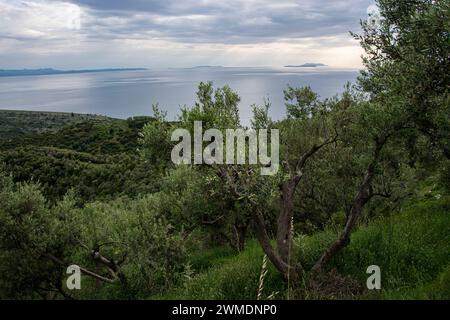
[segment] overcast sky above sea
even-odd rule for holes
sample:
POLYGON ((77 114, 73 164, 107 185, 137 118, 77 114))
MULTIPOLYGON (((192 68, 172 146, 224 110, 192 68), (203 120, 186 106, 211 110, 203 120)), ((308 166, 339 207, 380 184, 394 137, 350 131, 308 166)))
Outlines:
POLYGON ((359 20, 367 18, 367 9, 374 0, 229 0, 225 1, 211 0, 77 0, 70 1, 38 0, 0 0, 0 69, 51 67, 63 69, 115 67, 187 67, 200 65, 247 66, 270 66, 279 67, 289 64, 300 64, 308 62, 323 63, 333 67, 348 68, 360 68, 362 52, 357 41, 353 40, 348 31, 359 31, 359 20))

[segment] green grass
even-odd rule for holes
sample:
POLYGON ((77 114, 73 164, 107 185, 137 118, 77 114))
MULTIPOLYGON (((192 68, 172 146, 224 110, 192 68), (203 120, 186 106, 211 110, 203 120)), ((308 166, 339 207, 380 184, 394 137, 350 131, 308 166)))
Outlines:
MULTIPOLYGON (((450 197, 443 197, 424 200, 410 204, 399 213, 393 213, 389 216, 376 219, 367 226, 361 227, 352 235, 350 245, 337 255, 332 262, 332 267, 336 268, 342 274, 350 275, 364 285, 367 278, 366 270, 369 265, 377 265, 381 268, 382 278, 382 297, 387 298, 399 297, 406 298, 410 295, 414 298, 413 292, 427 289, 450 264, 450 197)), ((330 232, 324 232, 304 239, 301 249, 301 255, 307 266, 311 266, 323 250, 337 236, 330 232)), ((447 288, 442 291, 448 290, 449 282, 447 281, 447 288)), ((438 282, 445 287, 445 282, 438 282)))
MULTIPOLYGON (((151 297, 151 299, 178 299, 182 300, 189 299, 199 300, 220 299, 256 299, 263 257, 263 253, 258 243, 252 241, 247 244, 245 251, 233 256, 227 258, 219 256, 216 260, 212 260, 210 268, 185 281, 184 286, 168 292, 162 295, 151 297)), ((265 289, 262 296, 267 297, 274 293, 285 291, 285 286, 280 275, 271 266, 265 280, 265 289)))
POLYGON ((235 256, 235 250, 228 246, 224 246, 222 247, 217 247, 195 251, 190 255, 189 259, 189 264, 193 271, 197 273, 206 271, 210 268, 221 264, 231 257, 235 256))
POLYGON ((385 299, 394 300, 450 300, 450 264, 432 281, 430 283, 426 283, 408 288, 403 288, 399 290, 389 290, 385 291, 383 296, 385 299))
MULTIPOLYGON (((404 208, 402 212, 396 213, 372 221, 369 225, 360 227, 352 236, 350 245, 334 258, 330 267, 335 268, 342 274, 349 275, 364 287, 368 276, 366 272, 368 265, 380 265, 382 276, 382 292, 366 292, 358 298, 363 299, 373 298, 378 299, 450 299, 450 197, 443 197, 439 199, 432 198, 415 202, 404 208)), ((263 253, 256 241, 250 241, 243 252, 232 255, 221 247, 202 254, 201 252, 193 258, 192 263, 198 273, 186 281, 184 285, 152 299, 255 299, 262 262, 263 253)), ((312 236, 302 237, 296 240, 298 253, 305 266, 310 268, 323 251, 336 236, 332 231, 325 231, 312 236)), ((282 278, 269 262, 270 267, 264 285, 264 298, 277 291, 276 299, 286 298, 286 286, 282 278)))

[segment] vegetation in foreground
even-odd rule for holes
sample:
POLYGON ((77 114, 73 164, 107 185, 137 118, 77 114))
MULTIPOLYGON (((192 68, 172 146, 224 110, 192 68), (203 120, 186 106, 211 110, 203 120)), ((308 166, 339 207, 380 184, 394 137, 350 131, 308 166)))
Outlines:
POLYGON ((377 26, 363 21, 363 33, 355 36, 366 52, 364 69, 356 87, 347 86, 343 94, 323 100, 309 88, 287 88, 285 92, 287 118, 276 122, 269 118, 270 103, 253 107, 252 129, 279 129, 281 166, 275 176, 260 176, 259 168, 246 165, 176 166, 170 160, 173 129, 181 127, 192 131, 194 121, 201 121, 204 129, 246 129, 239 119, 239 95, 229 87, 215 88, 210 82, 200 83, 195 106, 181 108, 178 123, 167 122, 164 113, 154 105, 154 117, 123 120, 91 119, 51 131, 51 121, 38 121, 32 134, 22 132, 21 118, 30 119, 22 113, 7 113, 17 124, 3 120, 11 138, 1 140, 0 209, 0 299, 146 299, 151 298, 210 299, 214 298, 233 299, 449 299, 449 212, 450 150, 448 33, 449 35, 449 1, 407 1, 379 0, 382 18, 377 26), (65 269, 72 264, 80 266, 82 274, 82 290, 67 290, 65 269), (369 265, 379 265, 382 273, 382 290, 367 291, 366 270, 369 265))
MULTIPOLYGON (((166 293, 150 298, 163 299, 255 299, 275 299, 301 298, 314 299, 448 299, 450 286, 449 271, 450 259, 448 253, 450 242, 450 198, 440 198, 439 193, 435 190, 424 197, 417 198, 400 213, 390 213, 373 221, 368 225, 360 226, 354 234, 352 243, 332 261, 331 267, 335 269, 331 276, 339 274, 351 276, 341 283, 336 283, 336 278, 299 292, 294 289, 290 289, 273 267, 269 265, 260 291, 260 278, 264 253, 255 241, 248 243, 244 251, 236 255, 232 255, 219 247, 199 257, 193 256, 190 260, 194 270, 183 285, 166 293), (383 271, 383 289, 378 292, 369 291, 365 286, 367 276, 365 267, 377 263, 383 271), (354 289, 346 292, 342 288, 354 289), (208 265, 209 269, 198 268, 208 265)), ((322 251, 337 235, 333 227, 331 226, 324 231, 308 236, 297 234, 294 239, 295 247, 305 265, 313 264, 322 251)))

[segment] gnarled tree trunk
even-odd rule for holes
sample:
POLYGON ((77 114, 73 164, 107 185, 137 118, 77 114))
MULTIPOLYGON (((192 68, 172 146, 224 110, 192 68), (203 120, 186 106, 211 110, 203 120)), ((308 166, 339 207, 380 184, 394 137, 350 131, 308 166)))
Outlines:
POLYGON ((365 176, 354 199, 348 214, 345 226, 339 238, 334 242, 331 245, 322 255, 313 267, 313 271, 317 272, 321 272, 335 254, 345 247, 350 243, 350 236, 352 231, 356 225, 359 218, 360 217, 364 207, 367 203, 374 195, 372 188, 372 184, 375 173, 375 168, 379 160, 381 151, 387 140, 388 136, 376 140, 375 148, 372 159, 367 168, 365 176))

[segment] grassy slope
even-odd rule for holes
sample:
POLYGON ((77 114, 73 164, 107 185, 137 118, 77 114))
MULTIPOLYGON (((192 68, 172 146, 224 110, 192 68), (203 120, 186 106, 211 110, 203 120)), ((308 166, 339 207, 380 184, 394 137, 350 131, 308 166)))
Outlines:
MULTIPOLYGON (((371 265, 377 265, 381 268, 383 289, 380 295, 384 298, 427 298, 424 290, 450 266, 450 197, 445 197, 438 199, 425 199, 411 204, 399 213, 394 213, 390 216, 377 219, 367 226, 359 229, 352 237, 352 243, 333 261, 333 265, 343 274, 349 274, 364 285, 367 278, 366 268, 371 265), (421 296, 416 296, 413 291, 425 293, 421 296)), ((328 242, 333 237, 332 233, 324 233, 310 239, 305 243, 303 253, 310 264, 328 242)), ((447 282, 446 286, 450 286, 450 282, 447 282)), ((438 291, 435 297, 439 297, 438 291)), ((450 298, 447 294, 446 298, 450 298)))
MULTIPOLYGON (((382 273, 382 291, 375 293, 366 293, 358 298, 407 299, 450 299, 450 197, 441 197, 421 200, 411 204, 401 212, 375 220, 367 226, 361 227, 353 234, 351 243, 332 263, 332 267, 337 268, 341 274, 350 275, 364 287, 367 279, 366 268, 373 264, 379 265, 382 273)), ((262 262, 262 251, 256 242, 250 242, 244 252, 233 256, 227 255, 216 257, 214 253, 203 254, 203 267, 209 262, 210 268, 206 270, 202 269, 183 286, 153 299, 214 299, 218 298, 247 299, 255 299, 262 262)), ((302 237, 297 248, 306 266, 311 266, 326 246, 336 235, 332 232, 322 232, 310 237, 302 237)), ((271 266, 265 280, 263 298, 275 294, 276 298, 285 299, 287 290, 281 278, 271 266)), ((199 264, 196 256, 194 265, 199 264)))
MULTIPOLYGON (((257 242, 253 241, 247 243, 246 249, 238 255, 225 254, 223 247, 210 250, 192 258, 195 262, 192 264, 201 264, 203 268, 209 264, 209 268, 200 270, 198 274, 194 275, 186 281, 184 286, 168 292, 162 295, 151 297, 151 299, 192 299, 197 300, 220 299, 256 299, 257 295, 257 291, 263 258, 263 253, 257 242)), ((266 289, 263 293, 263 297, 267 297, 272 294, 278 295, 285 290, 282 278, 270 264, 268 275, 265 277, 266 289)))

